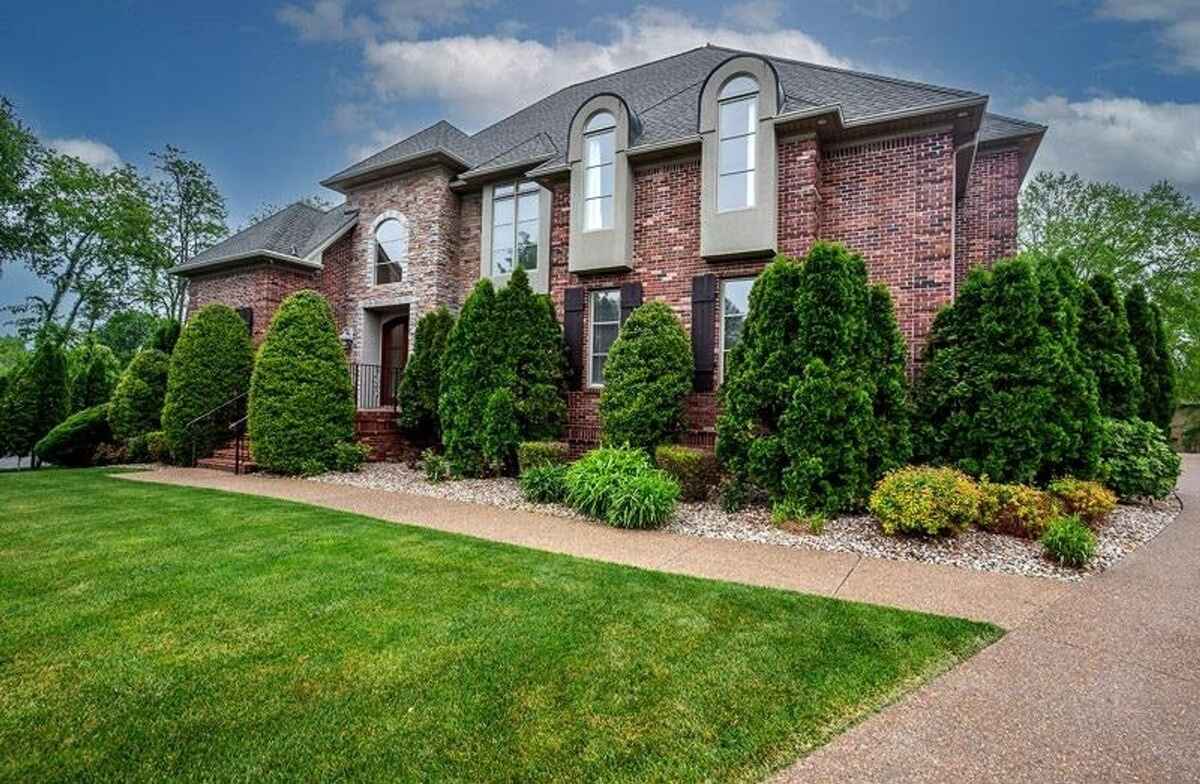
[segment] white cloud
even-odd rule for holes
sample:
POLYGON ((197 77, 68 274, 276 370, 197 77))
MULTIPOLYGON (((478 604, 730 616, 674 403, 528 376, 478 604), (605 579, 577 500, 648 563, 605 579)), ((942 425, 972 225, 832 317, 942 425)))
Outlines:
POLYGON ((1150 23, 1157 26, 1159 38, 1174 54, 1174 67, 1186 70, 1200 70, 1200 3, 1195 0, 1104 0, 1097 12, 1100 17, 1130 22, 1150 23))
POLYGON ((369 78, 378 94, 386 99, 439 101, 448 117, 470 129, 497 119, 564 86, 686 50, 709 42, 730 47, 780 54, 801 60, 833 65, 848 64, 803 30, 784 26, 778 16, 778 6, 758 2, 748 23, 707 24, 680 12, 650 6, 638 8, 630 17, 599 19, 591 26, 607 34, 599 40, 582 40, 566 33, 549 43, 512 36, 453 36, 421 40, 366 40, 364 49, 369 78))
POLYGON ((437 28, 465 21, 469 10, 490 5, 492 0, 375 0, 369 9, 358 13, 353 13, 349 0, 313 0, 309 6, 288 4, 278 10, 277 19, 294 28, 303 40, 316 41, 327 40, 331 41, 382 36, 393 36, 407 39, 417 37, 425 28, 437 28))
POLYGON ((1037 169, 1060 169, 1078 173, 1085 178, 1115 181, 1128 187, 1143 188, 1159 180, 1168 179, 1187 192, 1200 196, 1200 104, 1152 103, 1134 98, 1099 98, 1074 102, 1060 96, 1050 96, 1024 104, 1021 115, 1050 125, 1035 162, 1037 169))
POLYGON ((94 140, 83 138, 62 138, 49 140, 46 145, 62 154, 77 158, 104 172, 108 172, 118 167, 122 164, 121 158, 113 148, 103 143, 94 140))
POLYGON ((852 10, 856 13, 883 21, 887 21, 907 13, 911 6, 910 0, 855 0, 852 5, 852 10))

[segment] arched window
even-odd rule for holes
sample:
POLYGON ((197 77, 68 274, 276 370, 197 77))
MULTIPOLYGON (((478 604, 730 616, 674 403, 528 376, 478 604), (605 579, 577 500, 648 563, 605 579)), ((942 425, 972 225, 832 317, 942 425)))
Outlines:
POLYGON ((375 229, 375 284, 401 283, 408 259, 409 232, 406 223, 394 218, 386 218, 375 229))
POLYGON ((616 121, 610 112, 600 110, 590 118, 584 128, 584 231, 611 229, 613 225, 614 162, 616 121))
POLYGON ((717 203, 718 211, 742 209, 755 206, 756 138, 758 119, 758 82, 749 75, 735 75, 725 83, 718 96, 718 176, 717 203))

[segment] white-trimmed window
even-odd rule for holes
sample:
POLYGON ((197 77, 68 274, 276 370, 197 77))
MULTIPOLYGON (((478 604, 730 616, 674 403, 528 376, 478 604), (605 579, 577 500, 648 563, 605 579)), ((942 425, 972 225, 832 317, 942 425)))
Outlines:
POLYGON ((746 75, 738 75, 729 80, 720 91, 718 98, 718 173, 717 204, 718 212, 753 207, 755 203, 756 137, 758 119, 758 100, 759 86, 755 79, 746 75))
POLYGON ((605 110, 592 115, 585 126, 583 135, 584 151, 584 232, 613 228, 613 195, 614 191, 616 122, 614 116, 605 110))
POLYGON ((409 231, 406 223, 396 218, 388 218, 379 223, 375 230, 375 271, 374 280, 377 285, 401 282, 408 262, 409 231))
POLYGON ((619 332, 620 326, 620 289, 608 289, 590 292, 589 385, 595 387, 604 386, 604 367, 609 351, 619 332))
POLYGON ((538 251, 540 198, 539 187, 535 182, 517 182, 498 184, 493 188, 491 248, 491 276, 509 275, 519 266, 528 271, 536 271, 538 264, 538 251))
POLYGON ((755 278, 735 278, 722 281, 721 288, 722 311, 721 318, 721 347, 719 372, 720 378, 724 378, 729 353, 741 338, 746 317, 748 313, 750 292, 755 278))

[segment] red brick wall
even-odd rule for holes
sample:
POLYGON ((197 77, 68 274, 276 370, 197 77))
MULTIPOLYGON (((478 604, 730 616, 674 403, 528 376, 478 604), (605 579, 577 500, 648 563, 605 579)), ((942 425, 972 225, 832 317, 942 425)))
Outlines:
POLYGON ((956 256, 955 271, 956 283, 961 283, 970 269, 1015 254, 1017 247, 1018 198, 1020 184, 1020 151, 1014 148, 992 151, 982 151, 976 156, 965 194, 958 204, 956 218, 956 256))
POLYGON ((188 315, 210 303, 221 303, 236 308, 251 307, 253 312, 253 337, 256 344, 261 341, 278 305, 291 293, 304 288, 320 288, 320 274, 278 264, 265 262, 248 267, 196 276, 189 281, 188 315))

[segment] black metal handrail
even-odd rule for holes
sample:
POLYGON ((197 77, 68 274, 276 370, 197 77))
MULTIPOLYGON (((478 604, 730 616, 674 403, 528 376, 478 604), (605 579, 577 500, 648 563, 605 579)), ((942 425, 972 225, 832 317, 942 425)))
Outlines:
POLYGON ((405 368, 365 363, 350 363, 350 370, 356 408, 360 410, 365 409, 391 408, 395 412, 398 408, 398 392, 405 368))
MULTIPOLYGON (((188 432, 192 446, 192 454, 191 465, 196 465, 197 440, 193 431, 196 425, 203 421, 214 419, 218 413, 233 405, 243 402, 248 397, 248 392, 242 392, 196 417, 185 424, 184 430, 188 432)), ((244 406, 231 415, 235 418, 245 419, 245 410, 244 406)))
POLYGON ((241 475, 243 439, 247 428, 248 416, 244 416, 229 425, 229 429, 235 433, 235 475, 241 475))

